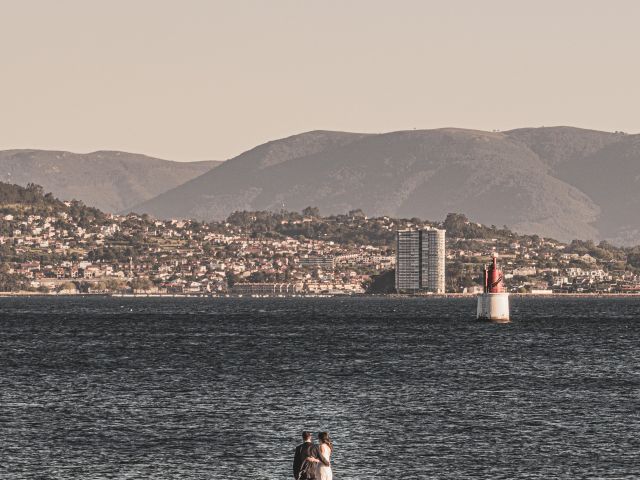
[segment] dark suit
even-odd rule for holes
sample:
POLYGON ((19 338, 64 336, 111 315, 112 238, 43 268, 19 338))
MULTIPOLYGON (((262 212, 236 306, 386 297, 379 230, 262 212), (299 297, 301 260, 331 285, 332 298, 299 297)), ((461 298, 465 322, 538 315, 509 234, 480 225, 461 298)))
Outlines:
POLYGON ((316 467, 314 463, 304 461, 309 457, 319 458, 318 447, 311 442, 305 442, 296 447, 293 465, 293 472, 295 480, 315 480, 315 475, 316 467))

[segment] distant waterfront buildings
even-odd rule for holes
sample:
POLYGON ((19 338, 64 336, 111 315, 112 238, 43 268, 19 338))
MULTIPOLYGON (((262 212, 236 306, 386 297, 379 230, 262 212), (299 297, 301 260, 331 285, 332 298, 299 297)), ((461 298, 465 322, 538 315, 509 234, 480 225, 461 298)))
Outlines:
POLYGON ((296 294, 297 290, 296 286, 290 283, 237 283, 231 289, 231 293, 235 295, 256 295, 260 296, 281 295, 289 295, 296 294))
POLYGON ((301 258, 300 263, 303 267, 320 268, 330 270, 334 269, 334 258, 327 256, 310 256, 301 258))
MULTIPOLYGON (((38 212, 21 204, 3 204, 0 216, 0 268, 0 291, 40 294, 191 295, 245 295, 250 296, 387 294, 396 288, 406 292, 444 291, 444 265, 437 260, 437 244, 444 251, 444 234, 419 232, 421 224, 413 220, 382 217, 369 219, 355 215, 310 218, 309 237, 298 235, 300 225, 308 223, 296 213, 283 214, 279 223, 272 224, 273 214, 265 212, 245 212, 221 222, 202 223, 176 219, 160 221, 141 215, 98 214, 99 221, 86 221, 97 213, 80 205, 49 203, 43 196, 37 205, 46 204, 52 207, 38 212), (395 286, 390 281, 399 258, 395 286), (251 223, 262 214, 268 223, 251 223), (126 251, 130 248, 136 250, 135 257, 126 251), (433 286, 440 277, 440 286, 433 286)), ((446 259, 448 267, 446 286, 448 291, 476 294, 484 290, 476 281, 482 264, 499 252, 510 292, 540 294, 640 294, 640 264, 634 250, 615 247, 594 248, 583 242, 567 244, 537 236, 521 236, 511 232, 465 222, 473 227, 461 237, 457 234, 447 240, 446 259)), ((0 191, 14 187, 0 185, 0 191)))
POLYGON ((428 228, 423 230, 401 230, 397 232, 395 288, 400 293, 415 293, 421 291, 436 293, 445 293, 445 229, 428 228))

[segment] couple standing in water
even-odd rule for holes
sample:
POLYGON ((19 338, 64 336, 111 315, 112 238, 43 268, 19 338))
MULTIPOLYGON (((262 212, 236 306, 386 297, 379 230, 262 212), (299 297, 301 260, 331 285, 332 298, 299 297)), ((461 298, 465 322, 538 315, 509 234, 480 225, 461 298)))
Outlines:
POLYGON ((312 436, 311 432, 305 431, 302 433, 303 443, 296 447, 293 465, 294 478, 297 480, 333 480, 330 459, 333 449, 333 444, 329 436, 328 432, 320 432, 318 435, 319 444, 315 445, 312 440, 312 436))

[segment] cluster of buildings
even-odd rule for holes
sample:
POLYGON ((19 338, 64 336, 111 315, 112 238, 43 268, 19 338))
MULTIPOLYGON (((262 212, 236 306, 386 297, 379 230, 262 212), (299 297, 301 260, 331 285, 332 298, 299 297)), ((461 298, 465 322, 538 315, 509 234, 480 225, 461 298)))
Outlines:
POLYGON ((479 293, 482 269, 494 253, 498 255, 509 291, 527 293, 640 293, 640 271, 627 264, 624 249, 590 244, 567 244, 534 236, 519 236, 508 231, 483 227, 474 239, 412 219, 368 218, 364 215, 324 217, 311 217, 244 212, 243 221, 204 223, 181 220, 158 221, 143 215, 132 214, 124 216, 51 209, 45 212, 4 207, 0 211, 0 291, 24 291, 48 293, 88 293, 222 295, 320 295, 361 294, 386 271, 392 276, 389 289, 382 291, 414 294, 479 293))
POLYGON ((4 254, 6 273, 22 280, 16 289, 43 292, 80 293, 250 295, 285 295, 362 294, 373 275, 395 267, 395 257, 390 248, 361 244, 340 245, 334 241, 302 238, 272 237, 256 237, 250 230, 223 224, 206 224, 182 220, 158 221, 132 214, 125 216, 112 215, 84 224, 65 212, 56 212, 46 216, 6 214, 0 218, 0 248, 4 254))
POLYGON ((574 242, 568 244, 535 236, 503 237, 476 239, 453 238, 449 240, 449 246, 447 252, 447 264, 450 270, 454 269, 460 273, 460 291, 467 293, 480 293, 482 288, 476 274, 493 255, 497 255, 503 271, 507 290, 514 293, 555 294, 615 294, 640 293, 640 276, 637 269, 627 262, 625 250, 605 244, 595 245, 591 242, 574 242))

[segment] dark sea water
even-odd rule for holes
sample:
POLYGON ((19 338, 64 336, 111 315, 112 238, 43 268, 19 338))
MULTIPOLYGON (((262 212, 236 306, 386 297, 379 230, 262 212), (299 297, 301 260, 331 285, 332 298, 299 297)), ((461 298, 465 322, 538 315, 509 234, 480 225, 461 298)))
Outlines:
POLYGON ((4 298, 0 300, 0 478, 17 479, 291 479, 292 453, 302 429, 329 431, 334 438, 334 479, 389 479, 640 478, 640 299, 512 299, 512 324, 500 325, 473 322, 474 299, 242 299, 4 298))

